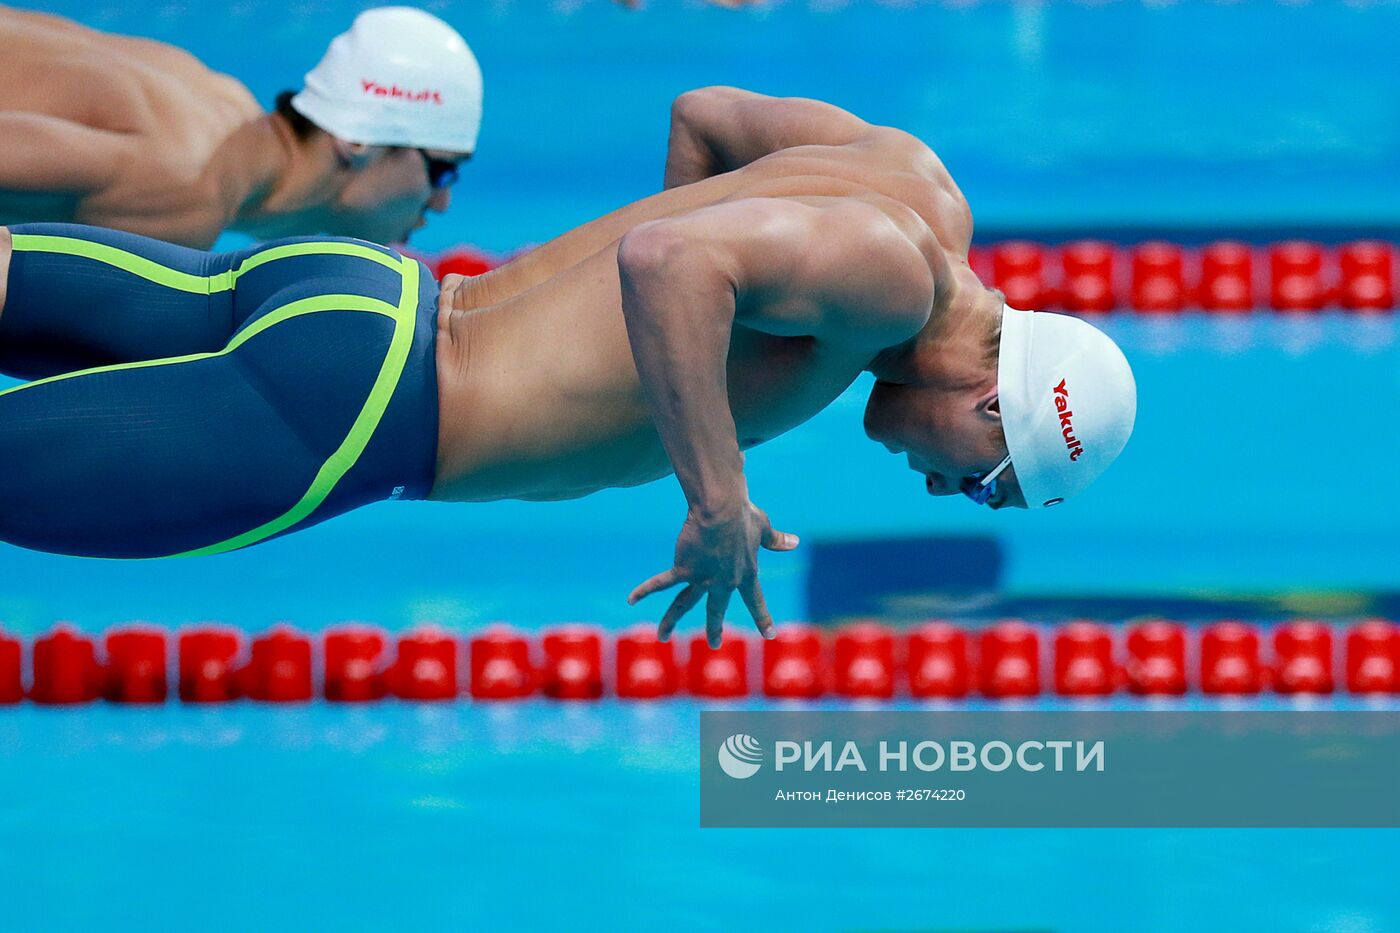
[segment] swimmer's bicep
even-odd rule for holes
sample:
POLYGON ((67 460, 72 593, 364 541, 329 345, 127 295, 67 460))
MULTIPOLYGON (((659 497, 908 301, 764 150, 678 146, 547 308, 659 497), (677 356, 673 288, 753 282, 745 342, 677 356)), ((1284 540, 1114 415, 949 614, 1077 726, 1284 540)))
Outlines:
POLYGON ((109 184, 116 176, 126 148, 125 136, 44 115, 24 112, 0 111, 0 200, 4 191, 39 192, 88 193, 109 184))

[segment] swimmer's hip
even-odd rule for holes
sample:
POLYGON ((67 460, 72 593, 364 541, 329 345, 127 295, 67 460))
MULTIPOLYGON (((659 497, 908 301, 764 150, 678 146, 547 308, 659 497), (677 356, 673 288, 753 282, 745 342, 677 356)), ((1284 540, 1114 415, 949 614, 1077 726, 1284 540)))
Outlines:
POLYGON ((128 234, 72 225, 23 225, 12 228, 15 241, 5 313, 0 318, 0 356, 14 372, 41 377, 0 394, 0 541, 86 557, 138 558, 219 553, 287 534, 376 500, 425 497, 431 488, 437 447, 436 285, 421 265, 383 247, 352 240, 295 239, 228 254, 187 250, 128 234))

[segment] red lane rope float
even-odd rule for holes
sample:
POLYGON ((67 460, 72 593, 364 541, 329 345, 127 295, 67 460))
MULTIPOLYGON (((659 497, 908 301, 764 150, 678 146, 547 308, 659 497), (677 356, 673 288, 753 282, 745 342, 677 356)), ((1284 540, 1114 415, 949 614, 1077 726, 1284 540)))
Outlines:
POLYGON ((196 703, 215 703, 232 701, 241 695, 237 674, 237 660, 243 650, 243 635, 235 629, 219 626, 202 626, 181 633, 178 642, 178 682, 179 697, 182 701, 196 703))
POLYGON ((967 696, 971 689, 971 670, 967 632, 947 622, 935 621, 918 626, 908 635, 907 676, 910 695, 916 698, 960 699, 967 696))
POLYGON ((1400 626, 1385 620, 1370 620, 1357 625, 1348 632, 1346 642, 1346 685, 1350 692, 1360 694, 1378 694, 1393 693, 1400 688, 1400 626))
POLYGON ((616 668, 615 693, 618 697, 633 699, 654 699, 673 696, 679 691, 681 674, 675 658, 674 642, 658 642, 651 627, 631 629, 621 634, 616 641, 616 668))
POLYGON ((505 626, 493 626, 471 638, 469 642, 470 664, 470 696, 478 700, 511 700, 524 698, 532 694, 538 686, 537 674, 530 661, 529 643, 525 635, 505 626))
POLYGON ((1182 311, 1192 300, 1186 282, 1185 251, 1171 244, 1159 242, 1148 242, 1135 247, 1131 253, 1130 306, 1140 311, 1156 313, 1169 313, 1182 311))
POLYGON ((1343 307, 1354 310, 1393 308, 1396 304, 1395 283, 1397 260, 1396 251, 1391 244, 1375 241, 1360 241, 1343 246, 1338 252, 1340 283, 1340 302, 1343 307))
POLYGON ((0 633, 0 704, 12 704, 22 701, 24 694, 22 675, 22 645, 18 639, 0 633))
POLYGON ((762 642, 762 691, 767 697, 781 699, 816 699, 826 694, 829 677, 825 658, 823 633, 817 627, 803 624, 779 625, 775 638, 762 642))
POLYGON ((454 699, 458 694, 458 642, 446 631, 433 627, 426 627, 408 632, 399 638, 395 663, 387 673, 390 692, 401 699, 423 701, 441 701, 454 699))
POLYGON ((948 622, 926 622, 910 631, 907 646, 906 674, 909 679, 909 695, 919 699, 961 699, 972 690, 972 664, 967 653, 967 632, 948 622))
POLYGON ((597 699, 603 695, 602 632, 589 626, 573 624, 546 631, 541 641, 544 658, 542 673, 543 692, 547 696, 558 699, 580 700, 597 699))
POLYGON ((323 695, 327 700, 345 702, 363 702, 382 699, 387 691, 384 657, 387 639, 383 632, 371 626, 359 624, 351 624, 328 629, 323 638, 323 695))
MULTIPOLYGON (((1353 695, 1400 696, 1400 625, 1388 620, 1363 620, 1343 630, 1320 621, 1296 618, 1267 628, 1229 619, 1193 628, 1171 620, 1147 620, 1120 627, 1080 619, 1049 627, 1008 619, 972 629, 939 619, 901 630, 867 620, 828 630, 800 623, 784 624, 773 641, 731 635, 719 649, 709 649, 702 634, 689 638, 684 660, 675 644, 658 642, 649 628, 634 628, 612 635, 590 625, 553 626, 534 636, 499 624, 461 638, 437 627, 422 627, 394 635, 365 624, 340 625, 314 636, 282 624, 249 639, 230 627, 203 624, 179 632, 173 662, 181 701, 222 704, 242 697, 269 703, 304 703, 317 694, 335 702, 368 702, 390 697, 413 701, 509 701, 538 696, 584 702, 608 695, 630 700, 660 700, 684 694, 705 699, 735 699, 758 695, 779 700, 811 700, 829 696, 877 702, 903 698, 954 701, 966 698, 1105 697, 1125 691, 1140 696, 1178 697, 1194 689, 1210 696, 1329 695, 1341 688, 1353 695)), ((80 704, 103 697, 114 703, 161 703, 168 697, 170 635, 151 625, 125 625, 111 629, 99 640, 63 623, 33 640, 29 650, 30 687, 24 690, 25 646, 20 639, 0 633, 0 703, 80 704)))
POLYGON ((1112 244, 1099 241, 1080 241, 1067 244, 1060 249, 1061 269, 1061 302, 1066 310, 1082 313, 1101 313, 1113 310, 1118 304, 1116 292, 1117 280, 1116 267, 1119 263, 1118 252, 1112 244))
POLYGON ((749 642, 742 637, 726 639, 719 648, 711 649, 704 635, 694 635, 690 641, 686 673, 686 687, 694 696, 715 699, 746 697, 750 690, 748 657, 750 653, 749 642))
POLYGON ((1102 696, 1114 693, 1120 685, 1120 679, 1112 658, 1113 646, 1111 629, 1103 625, 1085 621, 1074 621, 1058 629, 1054 637, 1054 688, 1056 693, 1065 696, 1102 696))
POLYGON ((111 629, 105 636, 106 666, 104 695, 109 701, 127 703, 164 703, 167 697, 167 634, 162 630, 153 626, 133 625, 111 629))
POLYGON ((896 690, 897 667, 895 657, 896 633, 886 626, 868 622, 850 625, 837 631, 834 641, 833 681, 836 694, 848 698, 875 699, 892 699, 896 690))
POLYGON ((1137 695, 1166 696, 1181 695, 1187 692, 1186 632, 1181 626, 1154 620, 1131 627, 1126 636, 1126 663, 1123 670, 1128 689, 1137 695))
POLYGON ((32 651, 33 685, 30 695, 36 703, 57 705, 89 702, 97 698, 102 691, 102 669, 97 663, 95 646, 91 639, 68 626, 60 625, 48 634, 35 640, 32 651))
POLYGON ((1033 697, 1041 693, 1039 633, 1035 628, 1018 619, 997 623, 981 632, 979 643, 979 681, 982 695, 993 698, 1033 697))
POLYGON ((1354 311, 1388 311, 1396 308, 1397 247, 1384 241, 1361 240, 1330 247, 1313 241, 1291 240, 1258 247, 1234 241, 1217 241, 1195 249, 1156 240, 1125 247, 1098 240, 1081 240, 1054 246, 1019 240, 974 247, 968 259, 979 276, 1003 291, 1013 308, 1060 309, 1079 314, 1103 314, 1126 306, 1144 314, 1174 314, 1194 307, 1212 313, 1249 312, 1263 303, 1279 312, 1314 313, 1333 306, 1354 311))
POLYGON ((1200 276, 1196 292, 1196 301, 1203 310, 1222 312, 1246 312, 1255 307, 1254 289, 1253 250, 1244 243, 1225 241, 1209 244, 1200 253, 1200 276))
POLYGON ((1273 686, 1275 691, 1282 694, 1331 694, 1334 689, 1333 659, 1334 653, 1331 628, 1313 620, 1297 620, 1277 627, 1273 633, 1274 664, 1273 669, 1273 686))
POLYGON ((1238 621, 1228 620, 1207 625, 1200 636, 1200 688, 1203 693, 1225 695, 1253 695, 1262 692, 1265 684, 1265 669, 1261 658, 1259 633, 1252 627, 1238 621))
POLYGON ((312 647, 310 637, 289 626, 278 626, 252 640, 250 661, 247 666, 241 669, 238 676, 243 692, 252 699, 277 703, 304 702, 312 698, 312 647))

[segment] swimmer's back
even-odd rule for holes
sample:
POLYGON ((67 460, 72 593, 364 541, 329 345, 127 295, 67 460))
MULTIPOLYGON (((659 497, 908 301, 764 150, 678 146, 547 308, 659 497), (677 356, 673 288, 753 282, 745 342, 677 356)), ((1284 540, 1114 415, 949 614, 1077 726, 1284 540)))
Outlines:
POLYGON ((742 168, 649 196, 580 226, 481 278, 462 285, 475 293, 456 302, 458 307, 479 307, 508 300, 614 245, 632 228, 646 222, 679 215, 717 203, 748 197, 853 197, 905 206, 925 224, 948 253, 965 260, 971 237, 972 219, 967 203, 942 164, 927 146, 902 131, 872 126, 872 137, 848 146, 797 146, 772 153, 742 168))
POLYGON ((246 88, 230 77, 211 71, 187 52, 153 41, 105 34, 54 16, 0 9, 0 113, 0 223, 63 219, 119 227, 190 242, 181 229, 183 202, 198 200, 194 191, 214 150, 237 128, 262 112, 246 88), (162 230, 161 219, 174 217, 176 223, 162 230))
MULTIPOLYGON (((435 499, 471 501, 501 498, 547 499, 580 496, 604 487, 636 485, 667 475, 671 467, 646 405, 621 308, 617 253, 619 240, 637 225, 746 199, 790 199, 814 206, 860 200, 881 209, 926 254, 933 277, 948 283, 939 300, 946 305, 956 291, 949 255, 965 254, 970 224, 960 193, 928 171, 927 150, 910 137, 886 137, 893 147, 809 146, 779 151, 740 169, 662 191, 573 230, 486 276, 445 284, 439 319, 439 388, 443 412, 435 499)), ((827 344, 804 336, 784 337, 735 325, 728 354, 729 400, 742 447, 756 446, 791 429, 830 404, 859 374, 871 358, 864 348, 827 344)))
POLYGON ((207 119, 231 108, 241 115, 260 110, 248 91, 237 80, 212 70, 186 51, 154 40, 103 33, 56 16, 0 7, 0 45, 7 53, 0 57, 0 110, 39 113, 102 130, 129 134, 150 130, 173 118, 181 123, 197 112, 207 119))

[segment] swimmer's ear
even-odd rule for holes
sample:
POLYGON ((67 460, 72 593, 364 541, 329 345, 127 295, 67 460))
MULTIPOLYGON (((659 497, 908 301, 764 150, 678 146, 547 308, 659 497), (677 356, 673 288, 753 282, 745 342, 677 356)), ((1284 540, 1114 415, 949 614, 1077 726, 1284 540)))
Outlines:
POLYGON ((331 136, 333 150, 342 168, 357 169, 362 167, 369 162, 377 151, 383 148, 366 144, 350 142, 337 137, 331 136))
POLYGON ((986 419, 1000 423, 1001 419, 1001 413, 998 389, 995 387, 977 400, 976 409, 977 414, 986 419))

